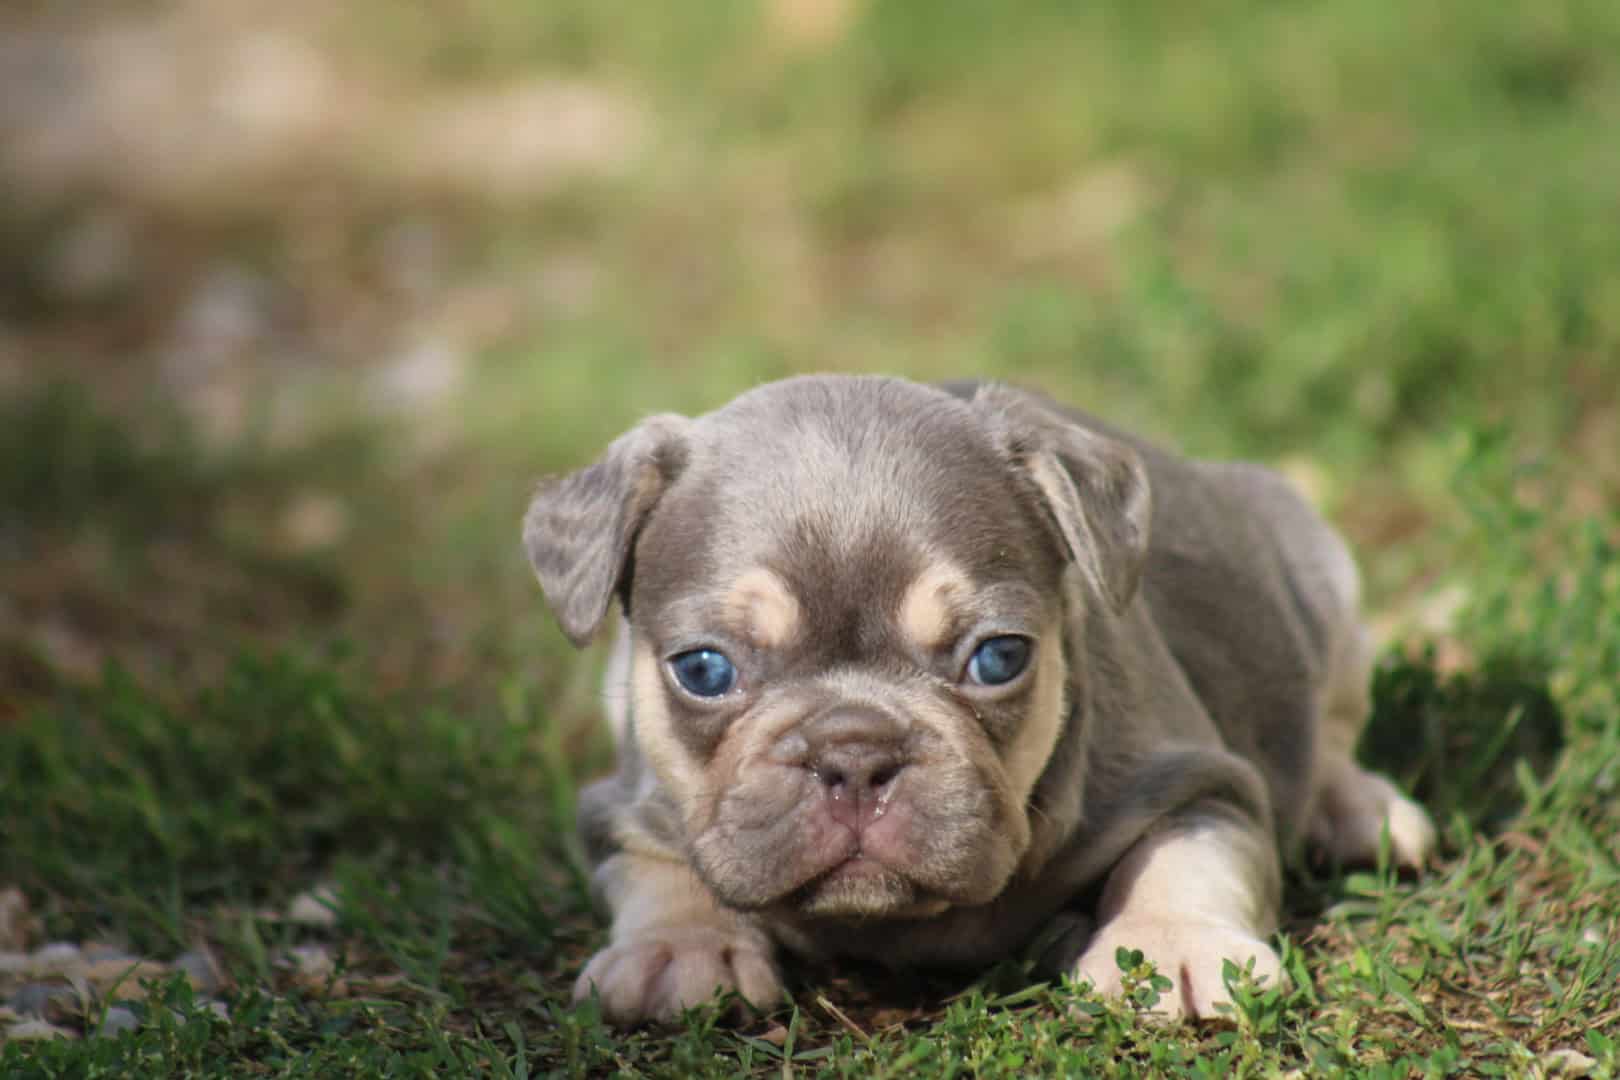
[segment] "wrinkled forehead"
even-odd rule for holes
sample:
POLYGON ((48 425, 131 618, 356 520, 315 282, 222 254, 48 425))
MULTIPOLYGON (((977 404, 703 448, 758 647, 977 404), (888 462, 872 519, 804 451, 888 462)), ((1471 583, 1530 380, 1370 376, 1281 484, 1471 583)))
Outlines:
POLYGON ((685 470, 653 514, 640 552, 636 588, 654 603, 706 587, 722 589, 760 567, 777 576, 801 606, 832 611, 900 599, 923 574, 951 566, 967 581, 984 585, 1054 579, 1061 567, 1055 543, 1040 523, 1038 508, 966 405, 943 395, 896 402, 868 397, 782 403, 778 407, 723 411, 702 419, 685 470))

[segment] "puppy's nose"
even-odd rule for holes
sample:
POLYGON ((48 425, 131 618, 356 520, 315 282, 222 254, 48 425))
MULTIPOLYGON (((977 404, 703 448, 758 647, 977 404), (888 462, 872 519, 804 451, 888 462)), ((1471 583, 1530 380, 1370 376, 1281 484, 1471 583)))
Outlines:
POLYGON ((831 794, 846 792, 856 794, 877 793, 891 783, 904 766, 897 748, 886 744, 846 743, 828 747, 812 758, 811 768, 821 784, 831 794))
POLYGON ((832 818, 859 832, 880 816, 906 763, 899 724, 879 713, 845 711, 831 714, 810 725, 805 734, 810 747, 804 765, 817 779, 832 818))

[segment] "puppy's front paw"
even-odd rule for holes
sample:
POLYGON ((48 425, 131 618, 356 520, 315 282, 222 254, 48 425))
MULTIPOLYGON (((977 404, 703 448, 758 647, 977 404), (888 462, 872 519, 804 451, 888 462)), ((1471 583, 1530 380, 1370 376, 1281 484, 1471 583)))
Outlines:
POLYGON ((1117 919, 1099 929, 1078 961, 1075 973, 1105 995, 1119 995, 1122 991, 1122 974, 1115 957, 1120 948, 1137 949, 1155 964, 1158 973, 1172 981, 1172 989, 1162 994, 1153 1010, 1168 1019, 1216 1017, 1217 1006, 1232 1004, 1223 979, 1223 961, 1230 959, 1241 967, 1253 960, 1252 975, 1267 986, 1277 986, 1283 977, 1280 959, 1269 944, 1241 930, 1217 925, 1154 920, 1117 919))
POLYGON ((616 1025, 629 1025, 650 1020, 675 1018, 684 1009, 704 1003, 717 994, 734 991, 752 1005, 768 1008, 782 996, 782 985, 768 953, 755 938, 712 927, 665 927, 646 930, 610 944, 591 959, 574 986, 575 1002, 589 998, 594 988, 599 995, 604 1019, 616 1025))

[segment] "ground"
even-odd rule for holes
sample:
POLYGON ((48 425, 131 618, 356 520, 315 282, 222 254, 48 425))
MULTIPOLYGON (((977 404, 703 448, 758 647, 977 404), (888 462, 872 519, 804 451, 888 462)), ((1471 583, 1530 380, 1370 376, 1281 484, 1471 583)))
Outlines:
POLYGON ((8 1076, 745 1075, 1617 1075, 1620 1063, 1620 231, 1620 7, 1572 0, 1530 6, 1341 0, 972 5, 953 0, 737 0, 626 11, 591 0, 251 5, 237 0, 24 1, 0 16, 0 712, 0 1072, 8 1076), (1292 873, 1282 944, 1293 990, 1244 987, 1229 1023, 1160 1028, 1065 985, 1031 985, 1020 956, 977 976, 915 981, 868 971, 795 969, 792 1005, 734 1026, 705 1009, 670 1027, 618 1035, 567 1002, 571 978, 601 939, 571 828, 575 788, 609 761, 594 695, 601 651, 572 652, 544 613, 516 541, 524 499, 539 475, 581 463, 649 411, 703 409, 760 380, 808 369, 1002 377, 1039 387, 1200 455, 1252 457, 1284 468, 1354 541, 1382 648, 1366 757, 1414 789, 1442 825, 1444 854, 1424 876, 1306 865, 1292 873))

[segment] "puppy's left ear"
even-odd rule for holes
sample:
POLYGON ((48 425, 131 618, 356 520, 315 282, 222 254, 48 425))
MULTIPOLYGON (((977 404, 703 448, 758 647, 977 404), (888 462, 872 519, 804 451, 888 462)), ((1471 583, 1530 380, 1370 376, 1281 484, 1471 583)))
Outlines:
POLYGON ((1135 595, 1147 553, 1153 502, 1147 474, 1139 455, 1128 445, 1082 426, 1033 394, 998 384, 986 384, 979 389, 971 402, 999 438, 1014 468, 1024 471, 1037 490, 1070 558, 1116 613, 1126 611, 1135 595))
POLYGON ((683 416, 666 414, 650 417, 613 442, 598 462, 568 475, 543 482, 528 508, 523 524, 523 542, 548 602, 566 635, 577 646, 584 646, 605 616, 614 593, 624 582, 634 540, 646 518, 687 461, 686 432, 691 422, 683 416))

